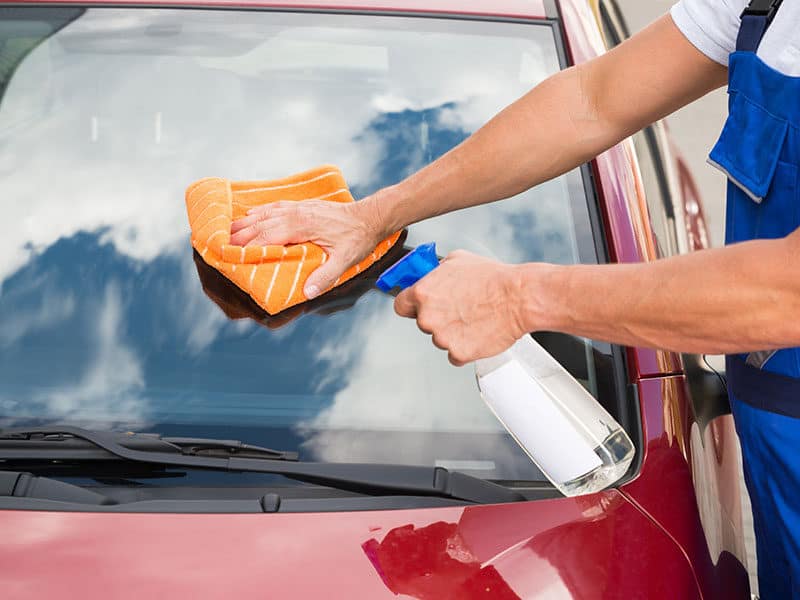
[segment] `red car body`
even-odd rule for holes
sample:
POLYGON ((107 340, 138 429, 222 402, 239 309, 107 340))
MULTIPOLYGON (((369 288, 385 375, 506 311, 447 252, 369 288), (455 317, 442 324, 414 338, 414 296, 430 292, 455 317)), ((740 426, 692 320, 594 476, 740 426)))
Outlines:
MULTIPOLYGON (((636 476, 621 487, 590 496, 471 507, 337 513, 238 515, 111 514, 28 511, 0 511, 0 588, 3 598, 81 597, 86 598, 390 598, 399 595, 418 598, 684 598, 749 598, 742 539, 737 448, 730 415, 717 417, 704 426, 696 423, 684 365, 679 355, 632 347, 628 352, 630 384, 637 389, 644 435, 641 465, 636 476)), ((637 262, 657 258, 633 144, 627 140, 598 157, 593 163, 612 262, 637 262)), ((532 19, 547 18, 553 4, 537 0, 460 1, 446 0, 320 0, 272 2, 239 0, 177 0, 178 5, 269 7, 487 15, 532 19)), ((581 63, 606 50, 595 13, 585 0, 562 0, 558 7, 571 63, 581 63)), ((673 156, 680 182, 680 199, 689 246, 702 247, 707 236, 694 185, 684 165, 673 156)), ((162 4, 157 0, 140 0, 137 4, 162 4)))

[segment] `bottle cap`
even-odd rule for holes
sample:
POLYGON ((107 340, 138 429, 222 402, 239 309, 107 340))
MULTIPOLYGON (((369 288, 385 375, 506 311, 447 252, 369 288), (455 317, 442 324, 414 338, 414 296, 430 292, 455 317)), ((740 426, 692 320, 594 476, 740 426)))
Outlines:
POLYGON ((381 274, 376 283, 377 287, 384 292, 388 292, 396 287, 403 289, 411 286, 439 265, 435 243, 431 242, 417 247, 381 274))

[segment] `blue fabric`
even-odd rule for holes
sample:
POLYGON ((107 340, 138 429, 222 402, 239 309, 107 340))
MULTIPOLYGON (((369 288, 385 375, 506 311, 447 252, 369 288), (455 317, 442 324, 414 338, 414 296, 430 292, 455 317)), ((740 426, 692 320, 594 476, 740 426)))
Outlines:
POLYGON ((737 399, 745 402, 756 408, 795 418, 800 418, 800 378, 792 377, 761 369, 749 365, 739 356, 728 356, 726 362, 726 373, 729 389, 735 390, 737 399))
MULTIPOLYGON (((709 158, 729 175, 726 223, 726 244, 756 239, 785 237, 800 226, 800 186, 797 181, 800 162, 800 78, 786 76, 765 64, 756 56, 755 51, 767 26, 767 18, 744 16, 736 50, 729 59, 729 115, 722 133, 709 158)), ((800 348, 779 350, 759 369, 745 365, 744 355, 728 357, 728 386, 732 410, 742 446, 745 479, 753 507, 757 550, 759 587, 761 600, 780 600, 800 597, 800 417, 800 348)))
POLYGON ((787 600, 800 597, 800 455, 797 451, 800 446, 800 423, 797 419, 756 408, 731 396, 731 406, 742 448, 745 480, 752 504, 757 551, 759 593, 761 600, 787 600))
MULTIPOLYGON (((708 158, 729 174, 726 219, 726 244, 756 239, 783 238, 800 226, 800 77, 786 76, 766 65, 754 53, 738 51, 729 56, 729 115, 719 139, 708 158), (759 203, 753 197, 762 198, 759 203)), ((800 377, 800 348, 779 350, 764 366, 764 370, 792 377, 800 377)))
POLYGON ((756 52, 756 51, 767 28, 767 18, 763 16, 744 15, 741 20, 741 26, 737 37, 736 50, 743 51, 756 52))

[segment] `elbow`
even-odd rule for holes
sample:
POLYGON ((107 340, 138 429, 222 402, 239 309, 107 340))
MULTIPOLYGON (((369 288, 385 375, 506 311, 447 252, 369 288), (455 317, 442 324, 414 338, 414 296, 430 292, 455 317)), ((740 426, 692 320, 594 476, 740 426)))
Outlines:
POLYGON ((625 115, 614 114, 614 103, 613 92, 607 88, 603 69, 596 59, 572 68, 575 81, 573 88, 578 91, 571 105, 570 117, 573 127, 579 132, 587 158, 592 158, 601 152, 606 150, 632 133, 626 124, 625 115))

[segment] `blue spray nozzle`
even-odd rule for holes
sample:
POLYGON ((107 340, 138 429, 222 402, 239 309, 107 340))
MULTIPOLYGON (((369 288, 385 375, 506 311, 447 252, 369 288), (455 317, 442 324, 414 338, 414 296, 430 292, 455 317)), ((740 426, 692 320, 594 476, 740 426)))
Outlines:
POLYGON ((411 286, 439 265, 435 243, 431 242, 417 247, 381 274, 376 283, 377 287, 384 292, 388 292, 396 287, 403 289, 411 286))

